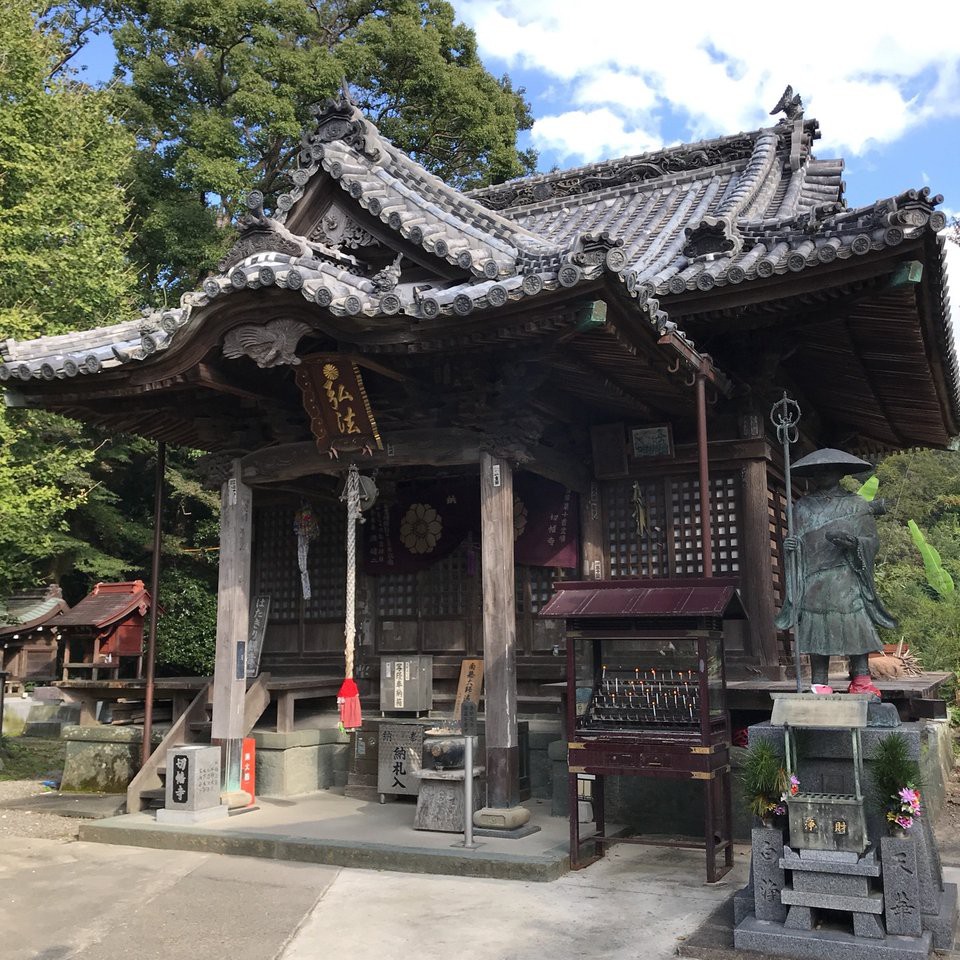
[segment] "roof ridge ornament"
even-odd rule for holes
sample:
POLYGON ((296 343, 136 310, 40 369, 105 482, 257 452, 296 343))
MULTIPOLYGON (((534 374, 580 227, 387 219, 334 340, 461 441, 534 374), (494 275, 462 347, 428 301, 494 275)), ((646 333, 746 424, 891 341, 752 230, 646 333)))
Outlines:
POLYGON ((804 110, 802 100, 800 94, 794 94, 792 85, 788 84, 774 108, 769 111, 769 115, 774 116, 781 112, 783 112, 787 121, 792 121, 803 117, 804 110))
POLYGON ((376 145, 377 138, 373 127, 364 117, 352 99, 347 83, 344 79, 339 94, 309 108, 309 112, 315 120, 315 127, 312 131, 308 129, 304 131, 303 142, 304 147, 320 147, 324 144, 339 141, 356 150, 369 160, 374 161, 380 160, 381 150, 376 145))
POLYGON ((682 249, 682 254, 690 260, 727 253, 736 254, 743 248, 743 240, 735 226, 725 217, 717 217, 707 215, 695 224, 684 228, 684 233, 687 238, 682 249))

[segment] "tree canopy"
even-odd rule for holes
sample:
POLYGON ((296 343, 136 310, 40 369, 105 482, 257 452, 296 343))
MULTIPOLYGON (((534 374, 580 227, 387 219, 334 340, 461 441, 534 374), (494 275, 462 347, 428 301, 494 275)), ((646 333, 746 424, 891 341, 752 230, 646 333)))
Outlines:
POLYGON ((456 21, 451 4, 437 0, 189 0, 138 0, 107 3, 117 55, 115 96, 117 113, 139 142, 131 184, 136 238, 132 253, 142 266, 145 295, 172 301, 213 267, 233 237, 229 222, 247 192, 256 187, 270 200, 289 186, 288 176, 296 167, 300 135, 309 118, 308 107, 333 95, 347 79, 359 106, 387 136, 434 173, 458 187, 497 182, 532 171, 536 156, 516 149, 516 133, 532 123, 522 92, 487 72, 479 58, 474 32, 456 21))

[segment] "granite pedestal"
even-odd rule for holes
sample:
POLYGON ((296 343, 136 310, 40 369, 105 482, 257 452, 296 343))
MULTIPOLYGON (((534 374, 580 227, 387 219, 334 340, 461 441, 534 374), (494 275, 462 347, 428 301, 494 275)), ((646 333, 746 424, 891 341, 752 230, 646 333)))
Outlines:
MULTIPOLYGON (((943 883, 938 852, 927 816, 922 817, 905 837, 887 837, 882 812, 876 811, 868 819, 869 845, 861 855, 851 850, 798 849, 790 844, 790 834, 770 828, 754 828, 750 884, 735 895, 735 949, 806 960, 904 960, 927 957, 932 949, 953 950, 957 917, 956 885, 943 883)), ((849 735, 839 731, 822 730, 805 742, 800 775, 804 788, 816 777, 815 787, 845 791, 849 775, 849 735)), ((864 730, 864 746, 869 762, 879 740, 896 731, 889 728, 864 730)), ((766 738, 775 731, 782 745, 782 729, 765 724, 751 728, 751 743, 756 735, 766 738)), ((916 756, 920 749, 919 729, 901 729, 916 756)))
MULTIPOLYGON (((458 833, 465 830, 465 803, 464 790, 465 770, 421 770, 415 773, 420 782, 414 825, 414 829, 458 833)), ((482 807, 483 790, 481 785, 484 767, 474 765, 473 804, 471 815, 482 807)))

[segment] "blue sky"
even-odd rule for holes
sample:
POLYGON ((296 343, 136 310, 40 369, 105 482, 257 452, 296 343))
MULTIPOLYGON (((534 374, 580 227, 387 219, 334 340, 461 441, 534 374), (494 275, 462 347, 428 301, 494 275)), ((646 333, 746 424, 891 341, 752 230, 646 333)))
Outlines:
MULTIPOLYGON (((541 169, 562 168, 771 124, 768 114, 788 82, 803 96, 807 116, 820 120, 822 137, 814 149, 818 157, 844 157, 848 204, 855 207, 923 185, 944 196, 943 210, 950 216, 960 212, 960 4, 953 0, 879 0, 799 6, 729 6, 703 0, 657 5, 636 0, 452 0, 459 17, 476 30, 481 55, 490 72, 509 74, 515 85, 525 87, 536 123, 521 139, 539 149, 541 169)), ((108 79, 114 59, 108 36, 93 40, 81 57, 90 83, 108 79)))

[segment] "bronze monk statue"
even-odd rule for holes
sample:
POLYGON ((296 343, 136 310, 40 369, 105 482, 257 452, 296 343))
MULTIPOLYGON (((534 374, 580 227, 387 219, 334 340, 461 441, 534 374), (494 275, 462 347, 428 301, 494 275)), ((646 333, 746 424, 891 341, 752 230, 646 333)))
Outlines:
POLYGON ((869 677, 868 653, 883 649, 875 627, 896 628, 896 622, 877 597, 874 580, 874 561, 879 544, 875 516, 886 512, 883 500, 869 502, 839 486, 843 476, 871 469, 871 464, 836 449, 823 449, 801 459, 793 467, 793 476, 811 478, 811 491, 794 505, 794 536, 786 538, 783 545, 787 554, 787 598, 775 622, 779 629, 795 628, 797 650, 810 656, 812 691, 825 694, 834 692, 828 684, 829 656, 848 656, 850 668, 849 693, 870 693, 881 696, 869 677))

